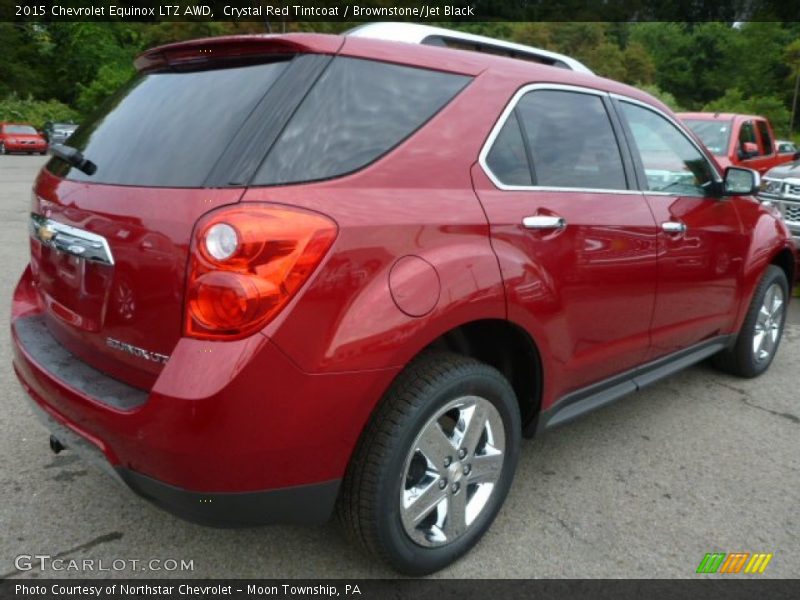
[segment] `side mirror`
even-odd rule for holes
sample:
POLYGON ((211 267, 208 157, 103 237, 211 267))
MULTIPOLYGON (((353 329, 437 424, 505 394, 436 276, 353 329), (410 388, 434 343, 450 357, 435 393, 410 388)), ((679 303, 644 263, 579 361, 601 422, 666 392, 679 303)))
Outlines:
POLYGON ((723 195, 729 196, 734 195, 752 195, 757 194, 760 190, 760 176, 758 172, 751 169, 736 167, 728 167, 725 171, 723 185, 723 195))

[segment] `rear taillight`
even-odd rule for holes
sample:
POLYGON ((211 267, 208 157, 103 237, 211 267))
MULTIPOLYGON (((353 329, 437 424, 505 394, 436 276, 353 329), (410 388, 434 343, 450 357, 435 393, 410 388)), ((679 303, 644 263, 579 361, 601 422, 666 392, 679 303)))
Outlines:
POLYGON ((247 203, 216 211, 203 218, 198 225, 192 244, 186 298, 185 334, 190 337, 205 339, 233 339, 247 336, 263 328, 282 309, 318 266, 336 237, 338 227, 332 220, 318 213, 282 206, 247 203))

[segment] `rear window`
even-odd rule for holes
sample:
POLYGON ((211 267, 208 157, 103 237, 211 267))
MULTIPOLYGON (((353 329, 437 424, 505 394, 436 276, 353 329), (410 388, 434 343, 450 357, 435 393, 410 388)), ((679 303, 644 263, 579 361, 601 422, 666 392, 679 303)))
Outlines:
POLYGON ((264 64, 195 71, 151 73, 138 77, 69 137, 69 144, 98 166, 91 176, 54 157, 47 166, 54 174, 83 182, 156 187, 214 187, 252 184, 271 185, 328 179, 357 170, 379 158, 413 133, 449 102, 470 81, 470 77, 361 59, 300 55, 264 64))
POLYGON ((269 153, 254 179, 256 185, 282 184, 326 179, 352 172, 369 164, 403 141, 438 112, 470 81, 470 77, 361 59, 338 57, 330 65, 301 104, 269 153))
POLYGON ((48 168, 54 173, 74 180, 111 184, 163 187, 202 187, 213 166, 255 106, 287 67, 287 61, 203 71, 151 73, 137 78, 69 138, 69 145, 78 149, 98 167, 95 174, 90 176, 57 159, 51 161, 48 168))

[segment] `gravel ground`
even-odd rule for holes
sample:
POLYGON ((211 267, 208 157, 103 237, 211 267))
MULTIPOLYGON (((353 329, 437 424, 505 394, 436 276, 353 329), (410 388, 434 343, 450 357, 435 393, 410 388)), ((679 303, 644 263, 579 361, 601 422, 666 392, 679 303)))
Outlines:
MULTIPOLYGON (((706 552, 770 552, 775 554, 764 577, 800 577, 800 402, 798 393, 800 352, 800 302, 795 302, 781 350, 768 374, 756 380, 742 380, 722 375, 702 364, 581 420, 525 443, 514 487, 499 517, 482 542, 466 557, 436 576, 444 578, 691 577, 706 552)), ((334 524, 317 528, 287 527, 217 530, 185 523, 153 507, 92 470, 68 451, 56 457, 48 449, 47 436, 26 406, 12 370, 8 340, 0 345, 0 484, 4 501, 0 507, 0 577, 83 576, 92 572, 17 571, 14 557, 24 554, 44 554, 70 559, 134 560, 169 559, 193 561, 193 571, 171 573, 136 570, 96 573, 100 576, 159 576, 260 578, 277 577, 390 577, 394 574, 346 544, 334 524)), ((7 266, 0 273, 0 317, 7 323, 11 291, 27 259, 26 227, 31 184, 43 158, 0 155, 0 261, 7 266)))

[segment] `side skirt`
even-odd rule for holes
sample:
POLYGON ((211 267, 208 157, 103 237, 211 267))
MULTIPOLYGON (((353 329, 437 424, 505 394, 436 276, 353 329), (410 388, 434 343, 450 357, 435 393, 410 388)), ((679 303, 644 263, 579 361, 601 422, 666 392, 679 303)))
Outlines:
POLYGON ((710 339, 688 348, 645 364, 608 379, 570 393, 560 399, 548 409, 543 411, 536 420, 527 427, 525 433, 526 437, 531 437, 535 434, 564 424, 611 403, 626 395, 638 391, 647 386, 687 368, 731 346, 735 340, 735 335, 725 335, 710 339))

